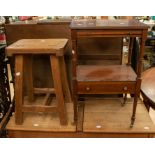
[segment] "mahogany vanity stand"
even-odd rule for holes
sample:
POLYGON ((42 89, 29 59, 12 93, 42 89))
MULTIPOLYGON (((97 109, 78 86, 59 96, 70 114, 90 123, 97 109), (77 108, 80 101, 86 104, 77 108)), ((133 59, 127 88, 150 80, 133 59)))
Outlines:
POLYGON ((143 57, 145 41, 147 37, 147 32, 148 26, 136 20, 73 20, 70 26, 71 30, 72 44, 72 63, 73 67, 72 74, 73 89, 74 111, 74 121, 77 122, 78 120, 78 95, 83 94, 128 94, 126 93, 134 94, 134 99, 133 108, 130 127, 133 127, 135 121, 135 117, 138 98, 140 93, 141 79, 141 69, 143 57), (130 44, 128 58, 128 63, 125 65, 114 65, 110 66, 84 65, 78 65, 78 54, 79 52, 77 46, 79 39, 85 37, 91 38, 94 37, 130 37, 130 44), (136 74, 133 70, 131 66, 131 59, 132 53, 133 41, 136 36, 140 39, 140 49, 138 59, 137 61, 136 74))
POLYGON ((22 39, 12 44, 6 48, 7 55, 16 57, 15 58, 15 123, 20 125, 23 121, 23 113, 26 112, 58 112, 60 120, 60 124, 63 125, 67 125, 67 114, 65 104, 65 102, 71 102, 71 97, 67 79, 65 64, 64 58, 64 54, 65 48, 68 42, 68 39, 22 39), (49 55, 50 58, 51 68, 52 75, 51 80, 53 79, 54 88, 34 88, 33 83, 33 68, 32 70, 33 55, 49 55), (43 105, 35 105, 31 104, 34 100, 34 94, 46 94, 46 95, 43 101, 43 105), (23 103, 24 97, 23 87, 24 83, 24 78, 26 82, 26 83, 28 99, 30 104, 27 105, 23 103), (56 105, 50 105, 49 100, 49 98, 51 94, 55 94, 56 96, 56 105), (25 75, 24 77, 24 73, 26 73, 25 75))

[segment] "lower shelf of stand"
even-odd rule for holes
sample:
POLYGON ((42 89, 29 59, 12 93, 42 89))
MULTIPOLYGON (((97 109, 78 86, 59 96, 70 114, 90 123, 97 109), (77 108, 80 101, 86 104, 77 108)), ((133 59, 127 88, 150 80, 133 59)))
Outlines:
POLYGON ((135 92, 136 80, 136 75, 132 68, 130 66, 124 65, 112 65, 108 66, 98 65, 79 65, 77 68, 77 84, 78 94, 107 94, 111 93, 112 94, 131 93, 131 94, 135 92))
POLYGON ((83 82, 88 81, 95 81, 93 82, 102 81, 136 81, 136 78, 137 76, 133 69, 132 70, 131 66, 125 65, 107 65, 109 66, 103 65, 78 65, 77 68, 77 81, 83 82))

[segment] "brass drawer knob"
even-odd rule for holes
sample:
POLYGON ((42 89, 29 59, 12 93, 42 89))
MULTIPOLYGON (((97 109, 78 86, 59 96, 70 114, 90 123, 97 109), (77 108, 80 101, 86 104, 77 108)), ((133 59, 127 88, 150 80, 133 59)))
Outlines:
POLYGON ((126 87, 125 85, 124 90, 128 90, 127 85, 126 87))
POLYGON ((86 91, 90 91, 90 87, 86 87, 86 91))

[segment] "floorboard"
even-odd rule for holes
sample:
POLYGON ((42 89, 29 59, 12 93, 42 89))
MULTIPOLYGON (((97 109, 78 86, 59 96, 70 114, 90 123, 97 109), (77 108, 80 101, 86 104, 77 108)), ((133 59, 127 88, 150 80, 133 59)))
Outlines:
MULTIPOLYGON (((87 97, 84 102, 84 115, 80 115, 79 119, 80 124, 79 123, 76 127, 73 123, 73 103, 67 103, 67 108, 68 122, 69 122, 67 126, 61 126, 59 120, 58 113, 24 113, 24 121, 22 125, 15 125, 14 114, 11 118, 9 122, 6 127, 8 133, 8 137, 33 137, 31 138, 40 137, 99 137, 154 137, 155 133, 155 126, 150 117, 141 100, 139 100, 137 108, 136 119, 134 127, 130 129, 130 120, 132 112, 132 107, 133 99, 128 97, 126 105, 121 107, 121 102, 123 102, 122 98, 97 98, 93 97, 89 98, 87 97), (80 122, 84 122, 82 127, 80 122)), ((34 104, 39 104, 43 101, 42 97, 37 97, 34 104)), ((83 108, 79 108, 80 111, 78 112, 82 114, 83 108)), ((27 102, 27 98, 25 98, 25 104, 30 104, 27 102)), ((54 98, 52 101, 55 102, 54 98)))

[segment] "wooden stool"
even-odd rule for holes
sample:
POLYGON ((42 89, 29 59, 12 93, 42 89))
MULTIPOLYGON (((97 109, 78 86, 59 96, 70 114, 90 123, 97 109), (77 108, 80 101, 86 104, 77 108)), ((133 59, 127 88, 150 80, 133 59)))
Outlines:
POLYGON ((22 124, 23 120, 23 113, 26 112, 58 112, 59 114, 60 120, 60 124, 63 125, 67 125, 67 115, 65 105, 64 97, 65 95, 66 102, 71 102, 71 97, 67 79, 65 64, 64 57, 64 49, 67 45, 68 39, 23 39, 14 43, 6 48, 7 55, 11 56, 12 55, 16 56, 15 57, 15 120, 16 124, 22 124), (33 85, 32 64, 32 56, 37 54, 41 54, 48 55, 50 56, 50 60, 52 73, 53 78, 54 88, 34 88, 33 85), (29 101, 32 102, 34 99, 34 94, 35 92, 39 93, 43 93, 43 92, 47 94, 44 100, 44 105, 41 106, 37 105, 24 105, 23 102, 23 85, 24 71, 25 69, 27 73, 26 78, 25 78, 27 82, 28 96, 29 101), (57 105, 55 106, 51 106, 47 105, 47 101, 49 96, 51 93, 55 93, 56 97, 57 105))
POLYGON ((155 111, 155 67, 154 67, 152 68, 151 68, 143 72, 142 77, 141 92, 143 97, 143 101, 148 111, 149 111, 150 107, 152 107, 155 111))

